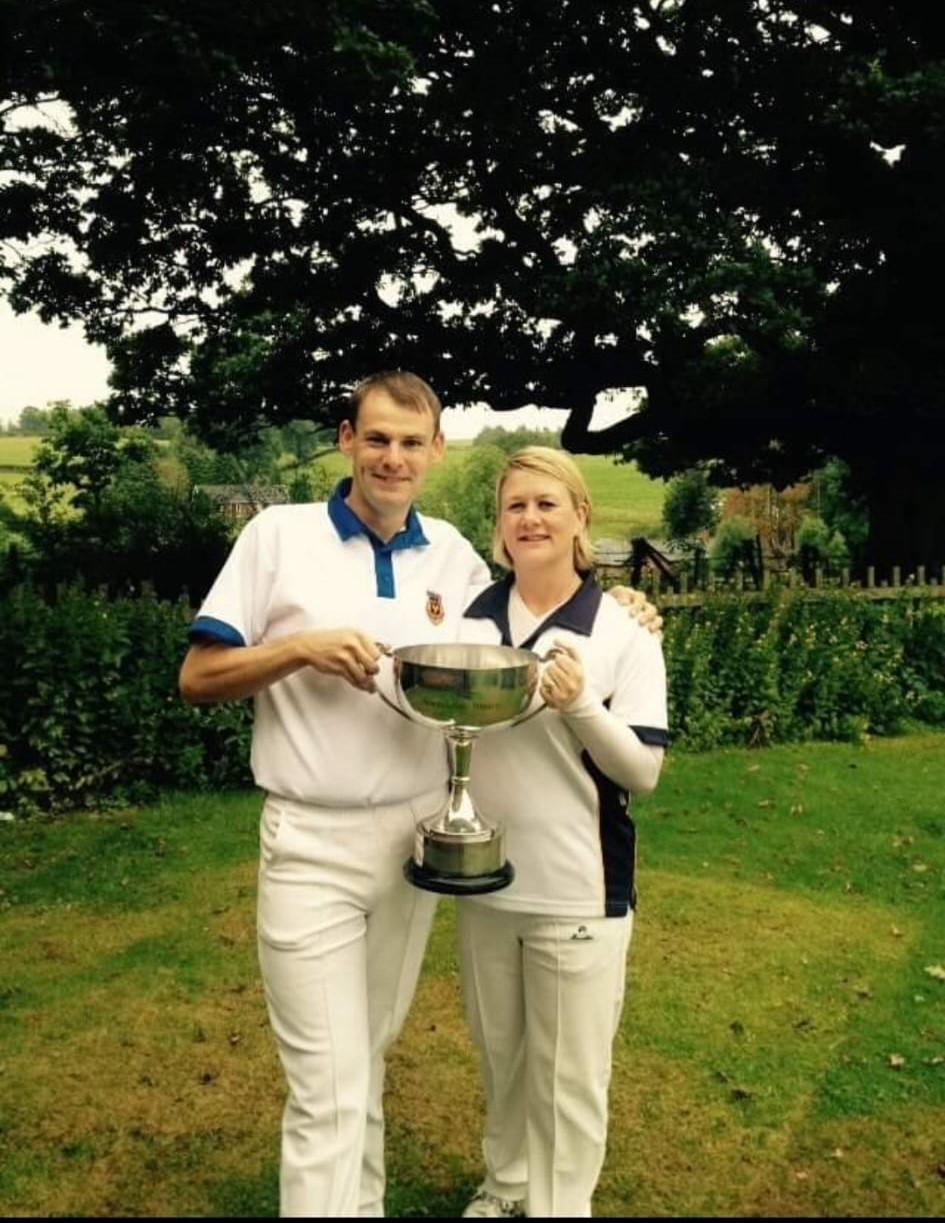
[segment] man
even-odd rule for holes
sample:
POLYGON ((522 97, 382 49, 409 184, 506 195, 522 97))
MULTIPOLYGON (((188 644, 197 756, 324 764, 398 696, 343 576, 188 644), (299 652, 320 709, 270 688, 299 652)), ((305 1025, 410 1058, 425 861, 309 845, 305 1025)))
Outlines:
POLYGON ((385 1052, 400 1030, 413 995, 435 907, 435 896, 407 885, 401 870, 413 847, 415 826, 440 807, 448 778, 442 738, 395 715, 373 692, 383 641, 393 646, 454 640, 463 610, 490 577, 486 565, 450 523, 419 516, 412 506, 430 469, 444 454, 439 401, 430 387, 413 373, 398 372, 373 375, 354 389, 338 441, 352 468, 327 503, 268 508, 245 527, 190 630, 192 643, 181 670, 183 697, 195 703, 255 696, 252 765, 256 782, 267 794, 261 819, 258 906, 259 954, 269 1014, 289 1089, 283 1121, 280 1191, 283 1217, 382 1216, 384 1185, 382 1096, 385 1052))

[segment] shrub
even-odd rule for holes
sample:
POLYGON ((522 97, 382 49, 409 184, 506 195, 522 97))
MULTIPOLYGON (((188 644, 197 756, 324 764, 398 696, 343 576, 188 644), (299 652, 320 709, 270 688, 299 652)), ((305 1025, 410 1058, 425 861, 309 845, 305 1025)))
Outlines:
POLYGON ((734 515, 721 523, 710 545, 709 552, 714 572, 728 580, 740 571, 755 573, 757 568, 756 547, 756 534, 748 520, 739 515, 734 515))
POLYGON ((199 709, 186 705, 177 694, 177 673, 185 646, 185 628, 191 613, 185 604, 164 603, 150 597, 110 600, 80 588, 63 589, 54 603, 45 603, 33 589, 20 586, 0 603, 0 682, 6 698, 0 711, 0 804, 24 811, 57 810, 146 797, 161 787, 211 788, 248 784, 249 710, 242 704, 199 709))
MULTIPOLYGON (((110 599, 78 587, 62 589, 50 604, 29 587, 19 587, 0 602, 0 795, 0 806, 25 812, 52 811, 146 798, 161 788, 214 789, 249 785, 250 710, 247 702, 195 708, 184 703, 177 693, 177 672, 184 652, 189 606, 148 597, 110 599)), ((730 593, 709 597, 702 605, 668 612, 664 643, 670 693, 670 728, 675 746, 690 750, 814 739, 858 740, 868 733, 892 733, 911 718, 945 726, 945 601, 906 598, 878 602, 851 591, 806 592, 784 590, 754 601, 730 593)))
POLYGON ((782 590, 763 600, 746 600, 734 595, 717 595, 698 607, 674 609, 667 619, 664 642, 670 690, 673 739, 694 750, 727 744, 759 744, 810 739, 858 740, 868 733, 893 733, 909 718, 945 725, 945 605, 936 600, 873 601, 850 591, 827 592, 818 597, 782 590))
POLYGON ((813 583, 817 569, 822 568, 828 573, 839 572, 842 567, 849 563, 850 555, 842 536, 836 531, 832 531, 823 519, 813 514, 805 514, 802 518, 797 535, 797 563, 807 584, 813 583))

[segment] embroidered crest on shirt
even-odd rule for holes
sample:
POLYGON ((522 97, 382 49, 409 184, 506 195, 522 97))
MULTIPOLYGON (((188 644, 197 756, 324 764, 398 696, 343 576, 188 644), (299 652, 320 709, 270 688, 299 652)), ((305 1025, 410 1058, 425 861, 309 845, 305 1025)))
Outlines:
POLYGON ((426 612, 430 621, 435 625, 439 625, 443 621, 445 614, 443 604, 442 595, 437 592, 427 590, 426 612))

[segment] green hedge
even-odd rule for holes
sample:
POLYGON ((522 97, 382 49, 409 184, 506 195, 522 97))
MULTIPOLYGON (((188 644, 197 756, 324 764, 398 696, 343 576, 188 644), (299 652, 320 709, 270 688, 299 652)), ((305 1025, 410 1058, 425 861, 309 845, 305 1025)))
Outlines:
MULTIPOLYGON (((252 784, 248 767, 250 712, 248 703, 194 709, 177 695, 177 672, 184 652, 188 607, 145 598, 111 600, 81 589, 67 589, 49 606, 33 591, 20 588, 0 602, 0 810, 53 811, 147 798, 160 788, 217 789, 252 784)), ((848 591, 811 596, 789 591, 755 603, 730 594, 711 597, 702 607, 675 610, 667 615, 664 646, 668 666, 674 746, 696 750, 727 744, 763 744, 811 739, 859 739, 868 733, 893 733, 907 718, 945 725, 945 600, 872 601, 848 591)))
POLYGON ((894 734, 907 719, 945 725, 945 601, 938 599, 873 600, 851 590, 817 593, 782 591, 756 602, 734 594, 710 596, 701 607, 676 609, 667 616, 664 640, 671 698, 671 723, 677 743, 695 751, 730 744, 758 745, 815 739, 861 740, 867 733, 894 734))
POLYGON ((213 789, 252 784, 248 766, 250 713, 246 704, 222 705, 212 709, 190 707, 177 694, 177 674, 186 645, 186 627, 191 614, 186 605, 161 602, 153 598, 113 599, 70 587, 50 606, 29 588, 18 588, 0 603, 0 809, 57 810, 146 798, 162 787, 213 789))

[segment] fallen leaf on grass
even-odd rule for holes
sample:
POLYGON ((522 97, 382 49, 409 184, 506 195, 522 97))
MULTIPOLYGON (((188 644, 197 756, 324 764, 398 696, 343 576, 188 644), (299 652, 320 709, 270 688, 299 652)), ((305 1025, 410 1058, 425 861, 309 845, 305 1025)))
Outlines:
POLYGON ((795 1178, 799 1181, 805 1181, 809 1179, 809 1172, 805 1170, 795 1170, 794 1174, 795 1178))
POLYGON ((924 972, 935 979, 945 981, 945 966, 939 964, 935 964, 924 967, 924 972))
POLYGON ((899 1070, 903 1068, 905 1064, 905 1058, 901 1055, 895 1053, 888 1055, 888 1064, 892 1069, 899 1070))

